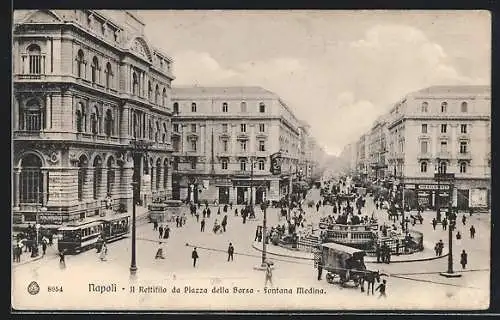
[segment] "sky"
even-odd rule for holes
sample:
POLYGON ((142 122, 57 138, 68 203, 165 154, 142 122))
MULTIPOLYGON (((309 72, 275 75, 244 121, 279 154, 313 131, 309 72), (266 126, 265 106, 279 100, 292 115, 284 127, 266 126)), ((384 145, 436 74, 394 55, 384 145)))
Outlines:
POLYGON ((266 11, 137 11, 145 23, 145 35, 150 43, 174 59, 174 85, 227 86, 258 85, 276 93, 290 106, 299 119, 304 120, 311 126, 311 133, 330 155, 338 155, 346 144, 353 142, 370 128, 376 118, 387 112, 391 105, 408 93, 433 85, 474 84, 489 85, 491 64, 491 29, 490 14, 484 11, 266 11))

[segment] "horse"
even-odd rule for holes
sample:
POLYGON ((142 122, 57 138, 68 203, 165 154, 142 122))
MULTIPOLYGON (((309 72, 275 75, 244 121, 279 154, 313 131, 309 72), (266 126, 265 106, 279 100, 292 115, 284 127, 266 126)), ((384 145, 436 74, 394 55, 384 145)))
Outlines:
POLYGON ((373 271, 365 270, 360 277, 360 282, 361 292, 364 292, 364 284, 365 280, 368 283, 367 288, 367 295, 371 294, 370 293, 370 288, 371 286, 372 296, 374 293, 374 288, 375 282, 379 283, 380 281, 380 276, 384 275, 388 276, 385 274, 383 274, 378 271, 373 271))

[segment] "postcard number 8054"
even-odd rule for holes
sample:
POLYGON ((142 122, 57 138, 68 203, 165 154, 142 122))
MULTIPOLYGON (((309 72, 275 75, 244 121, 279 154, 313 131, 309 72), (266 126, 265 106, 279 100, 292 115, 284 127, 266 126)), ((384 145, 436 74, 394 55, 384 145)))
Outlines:
POLYGON ((63 292, 63 288, 64 287, 55 285, 51 285, 47 287, 49 293, 50 292, 63 292))

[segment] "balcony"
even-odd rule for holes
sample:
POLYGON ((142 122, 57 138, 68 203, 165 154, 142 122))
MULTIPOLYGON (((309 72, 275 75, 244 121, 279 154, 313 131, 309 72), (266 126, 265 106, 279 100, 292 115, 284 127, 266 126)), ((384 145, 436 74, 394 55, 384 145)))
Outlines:
POLYGON ((436 158, 443 159, 450 159, 451 157, 451 153, 448 151, 439 151, 436 156, 436 158))
POLYGON ((428 159, 426 160, 432 159, 432 157, 431 153, 427 152, 420 152, 417 156, 418 159, 428 159))
POLYGON ((237 170, 233 172, 234 177, 247 178, 251 177, 251 171, 247 170, 237 170))
POLYGON ((45 80, 46 76, 43 74, 17 74, 16 76, 17 80, 45 80))
POLYGON ((237 136, 237 140, 249 140, 249 134, 245 132, 239 132, 237 136))
POLYGON ((462 160, 471 160, 472 158, 472 156, 470 152, 463 152, 465 153, 459 152, 457 155, 457 159, 462 160))

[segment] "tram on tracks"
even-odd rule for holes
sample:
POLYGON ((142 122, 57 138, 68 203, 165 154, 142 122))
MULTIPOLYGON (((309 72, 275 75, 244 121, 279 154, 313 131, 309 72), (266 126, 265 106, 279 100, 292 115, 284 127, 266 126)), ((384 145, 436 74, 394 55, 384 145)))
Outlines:
POLYGON ((125 237, 130 231, 130 215, 126 214, 117 214, 101 217, 97 219, 79 221, 59 228, 58 231, 59 236, 58 243, 58 250, 71 254, 76 254, 89 249, 95 248, 100 241, 111 242, 125 237))

